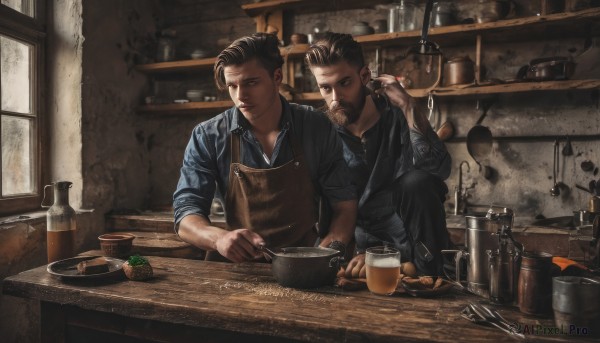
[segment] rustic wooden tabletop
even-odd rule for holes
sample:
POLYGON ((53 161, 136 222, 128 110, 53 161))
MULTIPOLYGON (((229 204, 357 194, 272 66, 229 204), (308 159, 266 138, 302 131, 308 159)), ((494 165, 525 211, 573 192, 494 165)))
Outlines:
MULTIPOLYGON (((331 286, 308 290, 302 290, 280 287, 273 278, 268 264, 233 264, 163 257, 148 257, 155 273, 153 279, 145 282, 135 282, 119 276, 115 279, 68 280, 48 274, 45 265, 10 277, 3 281, 3 293, 14 296, 39 300, 45 303, 59 304, 122 316, 197 327, 315 342, 393 341, 486 342, 511 341, 515 339, 495 328, 472 323, 461 317, 460 312, 471 301, 480 302, 484 299, 454 289, 438 298, 416 298, 403 292, 388 297, 373 295, 368 290, 348 291, 331 286)), ((575 336, 549 332, 554 326, 553 318, 538 318, 521 314, 515 306, 496 307, 505 318, 520 325, 528 338, 537 341, 571 341, 575 336)), ((585 336, 579 335, 577 341, 590 340, 585 336)))

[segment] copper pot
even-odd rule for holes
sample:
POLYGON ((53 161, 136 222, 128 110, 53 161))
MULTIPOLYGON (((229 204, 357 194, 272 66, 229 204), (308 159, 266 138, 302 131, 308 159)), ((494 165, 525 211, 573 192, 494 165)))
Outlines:
POLYGON ((541 58, 532 60, 528 66, 522 67, 518 74, 517 78, 535 81, 562 80, 570 79, 575 70, 575 63, 566 57, 551 57, 549 58, 541 58))
POLYGON ((473 82, 475 77, 474 62, 467 56, 462 56, 458 57, 455 57, 447 61, 444 68, 444 85, 447 86, 455 85, 468 84, 473 82))

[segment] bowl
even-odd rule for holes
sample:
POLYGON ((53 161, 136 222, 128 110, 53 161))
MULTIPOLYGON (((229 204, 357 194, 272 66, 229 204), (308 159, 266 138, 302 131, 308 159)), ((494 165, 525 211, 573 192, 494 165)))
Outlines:
POLYGON ((203 90, 193 89, 186 91, 186 98, 194 102, 199 101, 203 101, 205 93, 203 90))
POLYGON ((375 33, 375 30, 366 22, 358 21, 360 22, 357 22, 352 26, 351 33, 353 36, 357 36, 373 34, 375 33))
POLYGON ((121 257, 128 256, 132 249, 132 243, 135 237, 134 235, 126 233, 118 233, 113 234, 104 234, 99 236, 98 238, 100 242, 102 253, 103 251, 104 256, 113 257, 121 257))

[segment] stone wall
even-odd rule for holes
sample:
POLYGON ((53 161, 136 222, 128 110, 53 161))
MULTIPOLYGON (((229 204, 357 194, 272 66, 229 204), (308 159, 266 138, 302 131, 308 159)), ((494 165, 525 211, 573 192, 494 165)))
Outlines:
MULTIPOLYGON (((585 159, 600 165, 600 152, 597 140, 578 140, 577 135, 597 135, 600 130, 600 116, 598 90, 588 91, 564 91, 505 94, 494 97, 494 103, 482 124, 490 128, 495 138, 491 155, 484 161, 497 172, 491 180, 485 179, 479 172, 477 165, 467 152, 465 138, 481 114, 474 97, 448 98, 436 97, 436 127, 448 119, 456 126, 456 137, 446 144, 453 157, 453 173, 447 181, 450 191, 449 200, 457 184, 459 162, 466 160, 472 168, 464 176, 464 185, 468 187, 468 202, 478 204, 500 204, 513 207, 518 216, 533 217, 539 215, 549 217, 567 215, 586 206, 589 195, 575 188, 575 183, 586 185, 595 175, 581 171, 580 164, 585 159), (563 182, 571 189, 563 191, 559 197, 551 197, 549 191, 552 186, 553 149, 554 139, 561 139, 560 150, 564 146, 566 134, 572 136, 572 144, 575 151, 573 156, 560 155, 558 180, 563 182)), ((600 44, 597 39, 590 50, 579 56, 584 50, 584 38, 576 38, 565 40, 550 39, 490 44, 484 42, 482 63, 487 71, 486 78, 514 79, 519 68, 534 58, 553 56, 573 56, 579 63, 575 78, 600 78, 600 66, 588 61, 599 56, 600 44)), ((221 2, 208 0, 197 6, 189 1, 180 1, 166 12, 166 23, 172 23, 185 47, 206 47, 214 51, 218 42, 254 32, 253 22, 239 8, 238 1, 231 2, 226 12, 221 2)), ((154 167, 151 174, 152 198, 159 203, 168 204, 178 176, 179 165, 172 165, 181 157, 193 126, 203 118, 181 117, 176 118, 157 118, 150 120, 157 128, 161 122, 167 129, 154 132, 153 145, 162 147, 150 152, 152 166, 161 165, 160 172, 154 167)), ((373 22, 387 17, 385 11, 380 9, 360 9, 298 15, 287 17, 292 24, 285 27, 287 35, 293 32, 309 33, 317 23, 325 23, 332 31, 349 32, 357 21, 373 22)), ((465 56, 475 59, 475 40, 454 46, 442 47, 446 57, 465 56)), ((395 57, 402 53, 405 47, 384 49, 385 72, 392 73, 399 71, 395 57)), ((203 82, 204 87, 211 87, 211 73, 194 76, 193 82, 203 82)), ((188 86, 177 79, 165 82, 170 90, 178 86, 182 93, 188 86)), ((468 3, 463 1, 457 4, 464 16, 473 15, 468 3)), ((368 61, 374 58, 373 49, 365 49, 368 61)), ((525 2, 519 1, 517 9, 526 10, 525 2)))

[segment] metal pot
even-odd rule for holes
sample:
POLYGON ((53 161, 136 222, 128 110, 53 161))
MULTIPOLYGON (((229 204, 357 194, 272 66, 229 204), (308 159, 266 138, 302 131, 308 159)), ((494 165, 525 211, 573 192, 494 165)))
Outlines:
MULTIPOLYGON (((553 292, 552 305, 554 311, 555 323, 557 327, 564 327, 575 326, 579 328, 597 328, 600 324, 600 280, 583 277, 567 276, 553 277, 552 294, 553 292)), ((592 333, 597 330, 592 329, 592 333)), ((597 332, 594 336, 598 336, 597 332)))
POLYGON ((514 11, 514 2, 506 0, 479 0, 475 8, 476 10, 475 18, 478 23, 491 22, 503 19, 508 16, 510 12, 514 11))
POLYGON ((464 84, 468 84, 473 82, 475 77, 474 70, 474 64, 472 60, 467 56, 461 56, 450 59, 446 62, 444 70, 444 85, 447 86, 464 84))
POLYGON ((340 256, 340 252, 334 249, 318 247, 287 247, 270 254, 272 258, 272 273, 277 282, 284 287, 299 288, 313 288, 333 284, 343 258, 340 256))
POLYGON ((541 58, 532 60, 529 65, 521 68, 517 77, 518 78, 535 81, 562 80, 569 79, 573 74, 575 70, 575 63, 566 57, 552 57, 548 58, 541 58))

